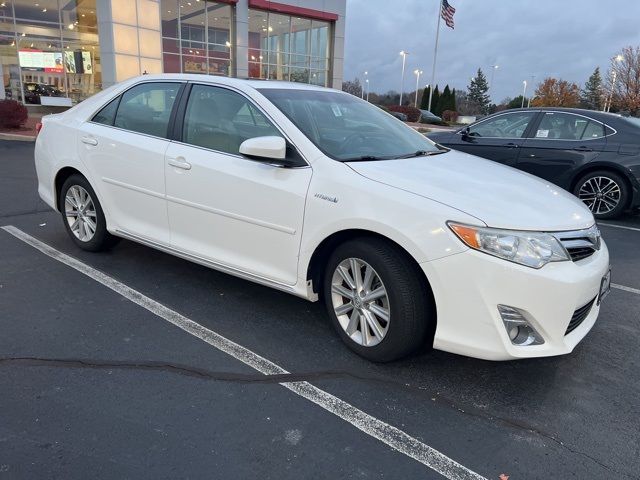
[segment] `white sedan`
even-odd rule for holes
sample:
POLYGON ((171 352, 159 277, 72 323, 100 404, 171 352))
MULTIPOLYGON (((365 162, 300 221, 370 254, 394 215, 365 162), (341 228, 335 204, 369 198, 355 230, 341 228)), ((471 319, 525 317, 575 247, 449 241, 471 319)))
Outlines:
POLYGON ((35 152, 40 196, 60 213, 71 239, 83 250, 98 251, 111 247, 120 236, 219 270, 314 301, 322 298, 338 334, 352 350, 373 361, 392 361, 425 346, 474 357, 496 360, 568 354, 593 326, 610 283, 609 254, 591 213, 580 201, 558 187, 505 166, 440 147, 375 106, 343 92, 295 83, 244 80, 209 76, 169 74, 134 78, 105 90, 64 113, 44 117, 35 152))

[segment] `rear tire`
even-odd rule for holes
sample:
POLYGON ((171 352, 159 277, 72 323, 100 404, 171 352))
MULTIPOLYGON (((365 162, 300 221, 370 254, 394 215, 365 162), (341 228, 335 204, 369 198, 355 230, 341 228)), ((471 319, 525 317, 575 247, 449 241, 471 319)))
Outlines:
POLYGON ((115 245, 120 240, 108 232, 104 214, 95 192, 87 180, 79 174, 73 174, 65 181, 61 189, 58 203, 64 224, 68 234, 77 246, 86 251, 96 252, 108 249, 115 245))
POLYGON ((417 265, 407 253, 395 245, 383 239, 363 237, 347 241, 336 248, 329 258, 324 276, 323 295, 330 318, 338 334, 350 349, 363 357, 376 362, 388 362, 404 357, 425 346, 429 347, 435 328, 436 317, 432 293, 417 265))
POLYGON ((575 185, 573 193, 589 208, 596 219, 610 219, 618 217, 627 207, 630 196, 630 189, 626 181, 620 174, 607 170, 601 170, 588 173, 579 179, 575 185))

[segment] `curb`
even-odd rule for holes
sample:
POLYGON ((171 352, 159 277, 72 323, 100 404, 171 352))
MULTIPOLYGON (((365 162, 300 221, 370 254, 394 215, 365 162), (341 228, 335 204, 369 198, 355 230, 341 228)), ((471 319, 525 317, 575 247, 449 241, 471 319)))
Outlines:
POLYGON ((36 140, 36 136, 5 133, 0 133, 0 140, 18 141, 33 142, 36 140))

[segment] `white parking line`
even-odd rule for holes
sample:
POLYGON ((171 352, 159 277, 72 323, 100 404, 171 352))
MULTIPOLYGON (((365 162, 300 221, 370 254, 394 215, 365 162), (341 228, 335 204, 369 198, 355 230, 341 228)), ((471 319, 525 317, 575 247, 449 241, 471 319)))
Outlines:
MULTIPOLYGON (((282 382, 282 386, 344 420, 364 432, 403 454, 421 463, 449 479, 454 480, 472 479, 479 480, 486 480, 484 477, 460 464, 435 449, 411 436, 405 432, 374 417, 333 395, 308 383, 309 382, 282 382)), ((13 226, 3 226, 2 229, 48 256, 80 272, 156 315, 251 367, 264 375, 277 375, 290 373, 285 369, 244 347, 212 331, 122 283, 112 277, 97 270, 82 262, 59 251, 13 226)))
POLYGON ((599 225, 616 228, 623 229, 640 232, 640 228, 624 226, 615 224, 606 223, 598 222, 598 226, 599 225))
POLYGON ((623 285, 615 284, 612 283, 610 287, 614 288, 628 292, 638 294, 640 294, 640 289, 629 287, 623 285))

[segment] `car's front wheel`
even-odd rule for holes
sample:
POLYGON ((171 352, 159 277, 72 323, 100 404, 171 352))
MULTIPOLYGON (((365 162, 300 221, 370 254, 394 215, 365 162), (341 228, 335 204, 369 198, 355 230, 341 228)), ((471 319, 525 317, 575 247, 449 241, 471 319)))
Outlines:
POLYGON ((94 191, 88 181, 83 176, 75 174, 69 177, 64 183, 60 192, 59 205, 65 227, 72 240, 81 248, 88 251, 96 252, 109 248, 115 244, 118 239, 110 234, 107 230, 105 217, 101 206, 94 191))
POLYGON ((435 327, 435 311, 430 290, 416 263, 400 248, 382 239, 365 237, 348 241, 335 249, 327 264, 323 288, 325 303, 333 324, 341 338, 353 351, 370 360, 382 362, 395 360, 407 355, 428 344, 435 327))
POLYGON ((619 216, 627 206, 630 192, 627 184, 620 174, 606 170, 591 172, 579 179, 574 189, 574 194, 585 203, 596 219, 610 219, 619 216))

